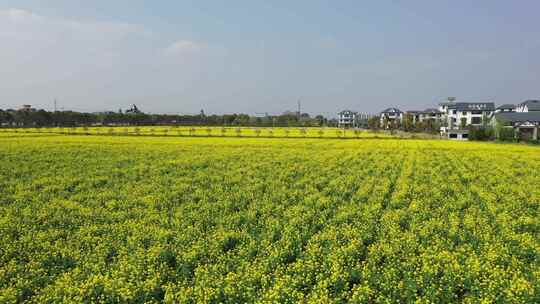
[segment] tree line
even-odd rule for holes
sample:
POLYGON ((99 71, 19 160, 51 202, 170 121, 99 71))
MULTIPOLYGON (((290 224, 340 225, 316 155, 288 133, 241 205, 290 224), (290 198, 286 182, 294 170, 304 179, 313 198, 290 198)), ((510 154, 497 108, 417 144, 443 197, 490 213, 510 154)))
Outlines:
POLYGON ((194 115, 166 114, 150 114, 139 112, 126 111, 93 113, 87 113, 72 111, 57 111, 35 110, 31 111, 11 110, 4 110, 0 109, 0 126, 7 127, 65 127, 111 125, 117 126, 122 125, 132 125, 136 126, 145 125, 194 125, 217 126, 230 126, 293 127, 302 126, 306 127, 327 126, 335 126, 338 122, 333 119, 327 119, 323 115, 319 115, 312 117, 307 113, 298 114, 293 112, 288 112, 278 115, 253 116, 246 114, 238 114, 206 115, 202 110, 200 114, 194 115))

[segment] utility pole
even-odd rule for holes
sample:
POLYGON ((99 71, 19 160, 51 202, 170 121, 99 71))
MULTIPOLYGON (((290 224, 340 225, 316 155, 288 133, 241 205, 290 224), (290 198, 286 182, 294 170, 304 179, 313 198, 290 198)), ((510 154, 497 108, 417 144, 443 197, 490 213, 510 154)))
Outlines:
POLYGON ((57 112, 57 101, 58 100, 54 99, 54 112, 57 112))

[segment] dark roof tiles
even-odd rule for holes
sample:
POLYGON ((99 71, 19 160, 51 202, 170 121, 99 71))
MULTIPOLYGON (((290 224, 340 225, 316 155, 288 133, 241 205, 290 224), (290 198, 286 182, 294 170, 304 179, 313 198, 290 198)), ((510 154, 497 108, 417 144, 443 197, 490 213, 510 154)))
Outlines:
POLYGON ((393 114, 397 113, 398 114, 403 113, 402 111, 396 108, 389 108, 385 110, 380 113, 386 114, 384 113, 393 114))
POLYGON ((496 119, 511 123, 520 122, 527 122, 525 121, 534 122, 540 122, 540 112, 508 112, 506 113, 499 113, 495 115, 496 119))
POLYGON ((502 105, 497 107, 497 109, 515 109, 516 106, 512 104, 504 104, 502 105))
POLYGON ((455 109, 459 111, 493 111, 495 110, 495 106, 493 102, 473 102, 467 103, 463 102, 459 102, 449 106, 450 109, 455 109))

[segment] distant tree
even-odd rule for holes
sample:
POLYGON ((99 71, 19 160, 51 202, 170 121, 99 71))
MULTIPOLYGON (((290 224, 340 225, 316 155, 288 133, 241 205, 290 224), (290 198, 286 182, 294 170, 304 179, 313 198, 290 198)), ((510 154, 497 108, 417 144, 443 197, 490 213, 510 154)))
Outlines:
MULTIPOLYGON (((404 114, 403 123, 403 130, 409 132, 414 130, 415 128, 415 123, 413 114, 409 113, 405 113, 407 114, 404 114)), ((418 121, 417 123, 419 123, 418 121)))
POLYGON ((315 119, 317 126, 321 126, 320 127, 324 126, 324 125, 326 121, 326 120, 323 115, 317 115, 316 114, 315 119))
POLYGON ((375 116, 368 118, 368 128, 372 130, 378 130, 380 127, 380 117, 376 116, 375 116))

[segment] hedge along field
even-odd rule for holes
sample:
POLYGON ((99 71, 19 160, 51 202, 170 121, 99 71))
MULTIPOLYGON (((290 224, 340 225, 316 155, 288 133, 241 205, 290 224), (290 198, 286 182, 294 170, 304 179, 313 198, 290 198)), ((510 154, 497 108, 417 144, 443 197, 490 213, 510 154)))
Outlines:
POLYGON ((0 137, 0 303, 30 302, 175 303, 297 303, 386 303, 390 302, 449 303, 507 302, 514 303, 540 303, 540 149, 530 146, 438 141, 273 139, 72 136, 0 137))
MULTIPOLYGON (((324 127, 232 127, 172 126, 105 126, 93 127, 54 127, 32 128, 0 128, 0 136, 6 136, 5 134, 17 135, 42 134, 73 135, 100 135, 111 136, 115 135, 126 136, 160 136, 183 137, 237 137, 260 138, 338 138, 346 139, 387 138, 396 138, 397 136, 393 135, 386 131, 381 131, 375 132, 367 130, 324 127)), ((435 135, 425 134, 415 134, 418 138, 423 137, 427 137, 431 138, 435 135)))

